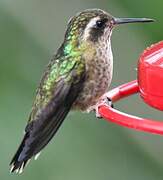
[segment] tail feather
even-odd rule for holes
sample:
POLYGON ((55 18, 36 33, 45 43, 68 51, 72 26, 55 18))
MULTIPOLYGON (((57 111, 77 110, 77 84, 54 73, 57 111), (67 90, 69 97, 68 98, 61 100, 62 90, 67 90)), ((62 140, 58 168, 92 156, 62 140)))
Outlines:
POLYGON ((53 119, 54 120, 51 120, 47 127, 46 131, 39 130, 41 131, 35 135, 35 133, 38 129, 36 131, 36 129, 32 131, 32 130, 26 133, 23 139, 21 144, 18 149, 10 164, 10 172, 22 173, 23 170, 29 160, 34 156, 35 156, 34 159, 37 159, 38 155, 39 155, 41 150, 45 147, 52 138, 62 123, 65 117, 69 111, 69 108, 62 108, 62 110, 58 111, 58 112, 53 119), (56 120, 57 118, 57 122, 56 120))
POLYGON ((18 149, 11 162, 10 163, 10 172, 14 172, 15 170, 15 172, 20 174, 20 172, 21 174, 23 170, 27 163, 30 159, 27 159, 23 161, 18 161, 20 155, 23 150, 23 147, 24 149, 26 139, 29 137, 28 133, 26 133, 21 143, 21 144, 18 149))

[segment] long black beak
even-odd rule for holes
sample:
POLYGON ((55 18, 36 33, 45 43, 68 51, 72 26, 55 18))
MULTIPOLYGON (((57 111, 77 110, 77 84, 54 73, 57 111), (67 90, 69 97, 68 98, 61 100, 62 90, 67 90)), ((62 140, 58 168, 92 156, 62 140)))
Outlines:
POLYGON ((133 23, 141 23, 152 22, 156 21, 154 19, 144 18, 113 18, 113 24, 116 25, 120 24, 133 23))

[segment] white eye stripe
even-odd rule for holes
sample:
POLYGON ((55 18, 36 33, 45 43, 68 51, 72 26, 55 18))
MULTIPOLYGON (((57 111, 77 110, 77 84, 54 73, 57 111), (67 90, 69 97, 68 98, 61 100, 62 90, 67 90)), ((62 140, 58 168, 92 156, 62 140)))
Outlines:
POLYGON ((89 29, 94 26, 95 26, 97 21, 100 20, 100 17, 96 17, 92 19, 91 19, 87 25, 85 29, 89 29))
POLYGON ((83 40, 87 40, 88 36, 89 38, 89 33, 92 27, 95 26, 97 21, 100 20, 100 17, 94 17, 94 18, 90 20, 85 29, 83 35, 83 40))

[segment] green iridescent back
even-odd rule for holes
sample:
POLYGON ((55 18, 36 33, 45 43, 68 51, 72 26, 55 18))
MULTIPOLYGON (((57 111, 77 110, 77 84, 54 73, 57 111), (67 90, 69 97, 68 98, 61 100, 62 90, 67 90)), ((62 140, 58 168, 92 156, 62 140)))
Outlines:
POLYGON ((30 120, 36 119, 34 117, 41 112, 41 111, 50 101, 53 97, 53 95, 57 89, 56 88, 57 83, 62 79, 63 79, 65 83, 71 83, 71 82, 73 79, 73 77, 71 77, 71 71, 76 69, 77 72, 79 76, 84 72, 84 63, 82 63, 80 53, 78 56, 76 53, 76 56, 72 55, 74 56, 68 55, 70 56, 63 56, 58 59, 52 59, 48 66, 47 67, 45 72, 43 76, 40 84, 38 88, 36 98, 34 102, 33 107, 29 121, 30 120))

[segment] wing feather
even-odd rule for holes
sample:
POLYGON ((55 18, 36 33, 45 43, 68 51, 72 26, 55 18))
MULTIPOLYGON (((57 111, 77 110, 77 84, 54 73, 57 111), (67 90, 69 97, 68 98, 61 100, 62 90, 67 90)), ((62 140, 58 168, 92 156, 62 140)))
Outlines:
POLYGON ((51 99, 40 111, 35 113, 34 118, 34 120, 30 121, 26 127, 24 137, 17 151, 10 164, 11 166, 11 172, 17 171, 20 172, 22 171, 29 159, 30 159, 42 150, 48 143, 52 138, 57 131, 66 116, 70 110, 71 107, 73 103, 82 89, 84 80, 84 72, 79 75, 77 72, 77 69, 73 69, 68 75, 68 77, 66 74, 68 80, 65 81, 65 77, 60 79, 55 85, 55 90, 53 95, 51 99))

